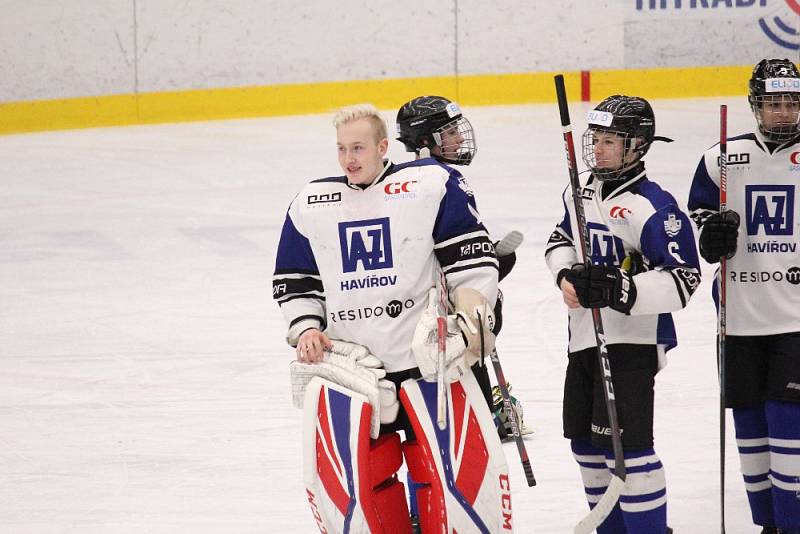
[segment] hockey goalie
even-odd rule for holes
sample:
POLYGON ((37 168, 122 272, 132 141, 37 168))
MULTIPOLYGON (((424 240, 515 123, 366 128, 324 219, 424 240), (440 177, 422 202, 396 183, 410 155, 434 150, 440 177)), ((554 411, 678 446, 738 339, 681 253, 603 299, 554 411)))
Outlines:
MULTIPOLYGON (((287 342, 296 349, 297 361, 290 364, 295 403, 304 409, 304 469, 307 500, 320 531, 335 533, 432 533, 507 532, 512 530, 510 491, 507 468, 492 416, 471 369, 494 349, 496 321, 493 310, 497 301, 498 261, 495 249, 477 209, 474 192, 459 171, 431 158, 396 164, 387 159, 388 137, 385 121, 375 106, 363 104, 340 109, 333 118, 339 164, 345 175, 314 180, 304 186, 288 207, 277 251, 272 293, 288 325, 287 342), (447 338, 443 369, 439 369, 438 341, 447 338), (446 408, 441 427, 437 418, 440 397, 446 408), (405 461, 409 480, 401 481, 397 472, 405 461), (444 396, 437 394, 437 375, 446 383, 444 396)), ((442 132, 471 128, 457 106, 448 106, 442 132)))

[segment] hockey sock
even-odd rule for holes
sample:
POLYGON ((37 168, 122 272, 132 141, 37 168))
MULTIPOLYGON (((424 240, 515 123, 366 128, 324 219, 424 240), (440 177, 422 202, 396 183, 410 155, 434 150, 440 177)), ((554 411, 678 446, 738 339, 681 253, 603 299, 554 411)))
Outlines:
POLYGON ((733 413, 736 437, 740 460, 740 464, 754 524, 764 526, 771 526, 775 524, 774 520, 772 496, 772 484, 769 478, 770 460, 767 420, 764 405, 753 408, 734 408, 733 413))
MULTIPOLYGON (((625 524, 628 534, 644 534, 665 533, 667 528, 666 523, 667 506, 666 501, 666 486, 664 470, 661 462, 654 450, 650 448, 636 451, 624 451, 624 457, 627 475, 624 488, 619 502, 625 524)), ((611 471, 614 467, 614 458, 613 451, 606 451, 606 463, 611 471)))
POLYGON ((800 531, 800 404, 776 401, 767 401, 765 408, 769 431, 769 452, 771 472, 773 509, 776 527, 793 532, 800 531))
MULTIPOLYGON (((587 500, 591 509, 593 509, 606 491, 611 479, 611 474, 606 466, 604 452, 590 444, 588 441, 572 440, 571 445, 573 455, 579 466, 587 500)), ((607 518, 597 529, 597 534, 627 534, 618 503, 607 518)))

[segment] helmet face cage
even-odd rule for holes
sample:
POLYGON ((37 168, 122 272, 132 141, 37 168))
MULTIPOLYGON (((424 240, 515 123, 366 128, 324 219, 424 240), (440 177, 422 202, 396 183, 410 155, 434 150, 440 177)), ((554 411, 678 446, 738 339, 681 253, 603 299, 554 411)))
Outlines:
POLYGON ((655 137, 655 119, 653 111, 648 102, 643 98, 620 95, 613 95, 603 100, 587 115, 588 128, 582 138, 582 159, 599 180, 615 180, 620 178, 624 173, 637 165, 647 152, 655 137), (622 149, 621 160, 616 168, 602 167, 598 165, 595 150, 597 134, 601 132, 612 134, 622 140, 622 149))
POLYGON ((458 105, 443 97, 435 96, 420 96, 402 106, 397 115, 397 126, 398 140, 404 143, 407 151, 419 153, 423 148, 429 149, 433 158, 442 162, 463 165, 470 164, 477 151, 473 127, 462 114, 458 105))
POLYGON ((787 141, 800 134, 800 93, 780 93, 758 96, 751 98, 751 108, 758 124, 760 130, 764 137, 772 141, 781 142, 787 141))
POLYGON ((590 126, 582 135, 582 159, 598 180, 607 181, 619 179, 626 171, 636 166, 646 152, 648 147, 643 146, 643 138, 633 137, 626 132, 594 127, 590 126), (598 166, 595 150, 596 137, 597 132, 612 134, 621 139, 623 148, 619 167, 614 168, 598 166))
POLYGON ((477 153, 477 146, 473 129, 471 124, 465 116, 461 115, 456 118, 434 130, 431 135, 435 146, 431 148, 432 156, 440 161, 460 165, 469 165, 477 153))
POLYGON ((749 83, 749 95, 748 99, 762 135, 769 140, 777 142, 785 142, 800 134, 800 73, 794 63, 787 59, 764 59, 756 65, 749 83))

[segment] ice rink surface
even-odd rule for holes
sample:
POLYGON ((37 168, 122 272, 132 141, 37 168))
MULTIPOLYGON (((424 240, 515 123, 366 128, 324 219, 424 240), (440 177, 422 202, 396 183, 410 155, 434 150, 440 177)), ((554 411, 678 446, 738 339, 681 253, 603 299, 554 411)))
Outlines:
MULTIPOLYGON (((302 484, 300 414, 291 405, 288 368, 293 353, 284 341, 285 325, 270 292, 275 250, 287 205, 306 180, 339 174, 330 115, 84 130, 0 137, 0 533, 316 533, 302 484)), ((501 361, 525 410, 525 422, 536 431, 525 440, 539 486, 527 488, 514 443, 504 445, 513 483, 513 509, 517 533, 568 533, 587 510, 578 470, 561 431, 562 382, 566 363, 566 311, 543 260, 544 243, 562 214, 560 194, 569 181, 556 105, 466 108, 476 131, 479 151, 476 161, 463 171, 473 185, 483 219, 495 235, 517 228, 526 234, 514 272, 501 284, 506 296, 504 330, 497 343, 501 361)), ((712 270, 704 264, 704 281, 687 308, 675 315, 679 340, 656 384, 656 447, 667 473, 669 523, 678 534, 719 533, 719 427, 715 348, 715 314, 710 294, 712 270)), ((675 138, 673 144, 655 143, 646 159, 648 174, 685 204, 692 175, 702 152, 718 140, 718 106, 729 103, 731 136, 755 127, 744 97, 717 99, 654 101, 658 134, 675 138)), ((727 516, 728 534, 758 532, 750 522, 729 416, 727 516)), ((571 109, 578 144, 588 105, 573 102, 571 109)), ((394 140, 389 153, 396 162, 410 158, 394 140)), ((385 112, 391 127, 395 113, 385 112)))

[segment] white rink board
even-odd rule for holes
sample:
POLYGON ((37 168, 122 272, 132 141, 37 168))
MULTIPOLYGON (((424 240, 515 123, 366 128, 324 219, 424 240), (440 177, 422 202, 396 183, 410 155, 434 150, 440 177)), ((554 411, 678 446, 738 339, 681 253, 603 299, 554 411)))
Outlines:
POLYGON ((798 37, 785 28, 798 28, 798 16, 784 0, 562 0, 554 10, 552 0, 486 2, 471 0, 406 5, 388 0, 342 0, 338 2, 299 2, 288 0, 110 0, 102 2, 76 0, 54 4, 45 0, 5 0, 0 21, 0 102, 230 87, 442 76, 683 66, 750 65, 765 56, 797 57, 798 37))

